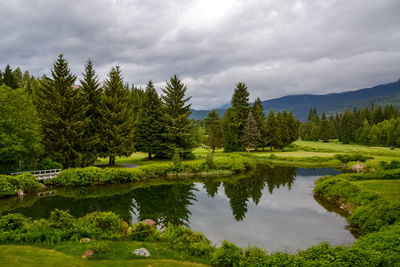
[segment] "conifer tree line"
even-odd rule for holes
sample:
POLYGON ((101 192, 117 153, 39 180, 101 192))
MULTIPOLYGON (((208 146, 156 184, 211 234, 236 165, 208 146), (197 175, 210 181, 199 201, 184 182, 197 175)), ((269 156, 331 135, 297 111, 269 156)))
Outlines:
POLYGON ((248 87, 243 83, 239 82, 234 91, 231 102, 231 106, 226 111, 222 119, 220 119, 216 110, 212 110, 208 115, 205 121, 206 144, 212 148, 212 153, 217 148, 224 148, 224 152, 242 151, 249 149, 259 150, 267 148, 272 151, 272 148, 280 149, 288 145, 298 139, 298 132, 299 123, 292 111, 288 111, 278 112, 275 116, 275 112, 271 109, 265 117, 264 108, 259 97, 250 106, 248 87))
POLYGON ((64 56, 60 54, 52 66, 50 75, 35 78, 25 71, 23 75, 19 67, 14 70, 8 65, 0 73, 0 85, 5 97, 1 99, 4 103, 2 113, 12 114, 1 122, 0 126, 7 137, 1 140, 0 156, 6 164, 0 168, 0 172, 8 172, 14 170, 45 168, 52 166, 73 167, 83 167, 92 165, 98 157, 108 157, 110 165, 115 164, 116 156, 130 156, 133 152, 144 152, 150 157, 171 158, 175 156, 182 158, 193 157, 192 150, 205 143, 213 150, 223 147, 226 152, 243 151, 247 149, 281 148, 298 139, 298 122, 291 112, 279 112, 275 115, 273 110, 266 116, 261 102, 259 98, 250 106, 248 87, 243 83, 238 83, 232 97, 232 105, 222 118, 213 110, 204 121, 195 121, 190 119, 191 110, 190 97, 186 96, 187 87, 176 74, 170 78, 159 95, 156 90, 152 81, 148 82, 145 89, 129 86, 124 80, 121 69, 117 66, 112 67, 104 81, 100 81, 96 73, 93 62, 90 58, 84 66, 79 87, 74 84, 78 82, 76 75, 72 73, 64 56), (15 126, 15 121, 19 121, 25 127, 15 126), (30 112, 13 112, 22 108, 30 112), (8 105, 12 97, 14 102, 8 105), (19 114, 25 114, 23 118, 19 114), (18 136, 12 134, 18 132, 18 136))
POLYGON ((400 146, 400 110, 391 105, 387 105, 383 107, 371 105, 371 107, 367 107, 360 109, 355 108, 351 111, 347 109, 344 112, 329 116, 323 113, 320 118, 315 108, 309 111, 308 120, 300 124, 300 138, 304 140, 316 141, 320 140, 327 141, 330 139, 337 139, 345 144, 354 143, 367 145, 388 146, 400 146))

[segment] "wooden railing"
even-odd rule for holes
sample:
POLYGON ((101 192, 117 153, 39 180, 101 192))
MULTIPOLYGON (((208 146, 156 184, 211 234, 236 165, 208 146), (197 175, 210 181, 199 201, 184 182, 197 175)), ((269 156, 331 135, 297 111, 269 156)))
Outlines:
POLYGON ((56 178, 61 171, 61 169, 50 169, 48 170, 42 170, 32 171, 28 171, 12 173, 10 174, 14 176, 17 175, 19 175, 25 173, 30 173, 34 175, 39 181, 49 179, 56 178))

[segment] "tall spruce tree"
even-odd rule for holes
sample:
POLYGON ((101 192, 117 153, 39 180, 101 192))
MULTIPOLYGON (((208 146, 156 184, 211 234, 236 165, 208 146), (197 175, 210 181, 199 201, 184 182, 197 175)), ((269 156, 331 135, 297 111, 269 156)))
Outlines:
POLYGON ((114 165, 116 156, 128 156, 134 151, 133 126, 133 118, 129 88, 125 87, 119 66, 111 68, 107 78, 104 82, 103 87, 104 92, 101 100, 99 109, 101 117, 99 125, 101 129, 100 155, 104 157, 109 157, 109 165, 114 165))
POLYGON ((13 75, 16 88, 22 88, 23 85, 22 80, 23 82, 23 77, 21 69, 18 67, 13 71, 13 75))
POLYGON ((245 83, 239 82, 236 86, 236 87, 233 94, 231 103, 232 105, 232 109, 236 112, 238 121, 237 120, 239 132, 239 144, 241 149, 245 148, 244 147, 244 131, 248 116, 248 114, 250 110, 249 95, 248 89, 245 83))
POLYGON ((6 65, 3 75, 3 81, 5 85, 14 89, 18 88, 18 86, 15 79, 13 72, 9 64, 6 65))
POLYGON ((329 122, 327 118, 325 113, 323 113, 321 118, 320 125, 321 125, 320 129, 321 129, 320 133, 320 137, 319 138, 325 142, 327 142, 329 139, 331 134, 330 133, 330 127, 329 122))
POLYGON ((153 154, 159 155, 162 151, 162 135, 164 131, 164 120, 163 118, 164 114, 162 108, 162 103, 155 89, 152 81, 149 81, 146 86, 146 90, 144 93, 142 107, 140 110, 137 123, 136 124, 136 131, 135 135, 136 141, 135 147, 136 151, 139 151, 147 153, 149 158, 151 158, 153 154))
POLYGON ((259 144, 260 136, 260 132, 258 128, 257 127, 257 123, 254 119, 251 111, 249 113, 245 128, 244 141, 244 145, 248 148, 254 148, 256 151, 258 146, 259 148, 260 142, 259 144))
POLYGON ((51 69, 51 71, 52 78, 46 77, 42 79, 39 87, 35 90, 34 101, 39 115, 41 119, 43 135, 43 143, 46 151, 51 158, 61 163, 65 168, 83 166, 85 157, 84 151, 86 146, 91 146, 93 140, 84 136, 85 128, 89 121, 86 117, 86 108, 82 97, 79 91, 72 88, 77 77, 71 73, 67 62, 61 53, 51 69))
POLYGON ((256 123, 258 129, 260 133, 258 143, 263 149, 266 145, 265 139, 266 133, 266 126, 265 128, 266 117, 264 112, 264 108, 261 101, 259 97, 255 100, 255 101, 251 109, 252 115, 256 123))
POLYGON ((232 107, 229 107, 225 112, 222 121, 223 132, 224 138, 224 151, 227 152, 232 152, 237 151, 241 149, 240 134, 238 120, 238 116, 237 114, 232 107))
POLYGON ((86 110, 86 116, 89 120, 89 122, 86 126, 85 133, 85 138, 93 138, 93 146, 85 146, 85 152, 86 156, 85 156, 83 165, 88 166, 94 163, 98 156, 98 150, 100 150, 99 144, 100 138, 100 131, 99 127, 100 119, 100 104, 102 93, 99 80, 94 69, 92 59, 88 59, 87 63, 85 65, 83 74, 83 79, 80 80, 81 86, 81 92, 86 110))
POLYGON ((267 133, 266 138, 267 145, 270 147, 270 151, 272 151, 272 147, 279 148, 281 144, 281 134, 278 123, 277 119, 273 110, 274 109, 271 109, 267 117, 266 124, 267 133))
POLYGON ((190 155, 193 148, 194 148, 193 129, 193 124, 189 117, 191 113, 190 104, 187 104, 191 97, 185 98, 185 94, 187 90, 187 86, 185 86, 176 74, 166 82, 166 87, 162 90, 163 94, 162 98, 164 106, 165 124, 165 131, 163 135, 165 156, 171 158, 178 151, 181 157, 186 157, 190 155))
POLYGON ((3 85, 3 74, 1 70, 0 71, 0 86, 3 85))
POLYGON ((206 143, 212 150, 212 155, 214 152, 216 147, 217 148, 223 147, 224 142, 222 128, 221 121, 218 114, 214 108, 208 115, 205 119, 205 125, 206 139, 206 143))

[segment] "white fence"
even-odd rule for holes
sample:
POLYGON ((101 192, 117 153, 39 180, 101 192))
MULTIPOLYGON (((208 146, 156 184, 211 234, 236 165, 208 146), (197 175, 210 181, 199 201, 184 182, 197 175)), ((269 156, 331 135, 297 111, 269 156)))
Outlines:
POLYGON ((44 170, 30 171, 11 173, 12 176, 19 175, 25 173, 30 173, 34 175, 39 181, 49 179, 56 178, 61 171, 61 169, 48 169, 50 170, 44 170))

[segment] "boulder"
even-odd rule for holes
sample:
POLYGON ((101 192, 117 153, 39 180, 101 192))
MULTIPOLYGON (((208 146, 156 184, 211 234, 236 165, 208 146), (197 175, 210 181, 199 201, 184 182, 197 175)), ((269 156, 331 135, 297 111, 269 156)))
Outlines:
POLYGON ((82 238, 80 239, 80 243, 88 243, 92 240, 91 239, 86 237, 87 238, 82 238))
POLYGON ((137 249, 132 253, 139 256, 149 257, 150 255, 150 254, 148 250, 144 248, 139 248, 141 249, 137 249))
POLYGON ((156 228, 157 224, 154 220, 150 219, 146 219, 142 221, 143 224, 147 224, 152 226, 152 227, 156 228))

